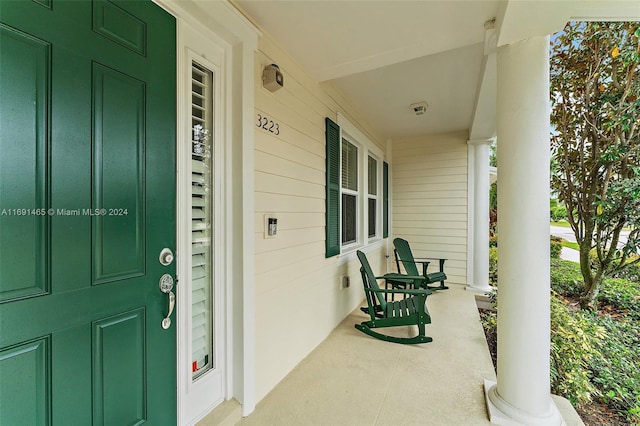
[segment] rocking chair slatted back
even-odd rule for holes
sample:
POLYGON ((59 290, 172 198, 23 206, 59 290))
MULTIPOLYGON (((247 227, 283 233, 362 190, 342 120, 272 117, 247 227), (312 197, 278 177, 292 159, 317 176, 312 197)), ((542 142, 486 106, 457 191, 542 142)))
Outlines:
POLYGON ((444 264, 446 259, 415 259, 410 248, 408 241, 401 238, 395 238, 393 241, 394 247, 394 251, 398 273, 400 273, 400 264, 401 262, 407 275, 413 276, 416 275, 421 275, 423 278, 419 285, 423 288, 429 288, 435 290, 443 290, 448 288, 445 284, 447 277, 444 271, 444 264), (439 260, 439 272, 427 273, 430 260, 439 260), (436 287, 429 287, 428 285, 436 282, 440 282, 440 286, 436 287), (417 265, 422 263, 422 271, 419 272, 417 265))
POLYGON ((364 286, 368 304, 371 308, 379 305, 381 311, 385 312, 387 307, 387 303, 384 297, 383 293, 377 292, 375 290, 380 290, 380 288, 366 256, 363 252, 359 251, 358 250, 357 255, 361 263, 360 271, 362 276, 364 286), (366 291, 366 290, 373 290, 375 291, 366 291), (373 298, 375 293, 375 299, 373 298))
POLYGON ((401 238, 397 238, 393 241, 395 250, 396 258, 396 263, 398 268, 398 272, 400 272, 400 267, 399 263, 401 263, 404 268, 405 272, 409 275, 420 275, 420 272, 418 270, 417 265, 413 256, 409 245, 407 241, 401 238))

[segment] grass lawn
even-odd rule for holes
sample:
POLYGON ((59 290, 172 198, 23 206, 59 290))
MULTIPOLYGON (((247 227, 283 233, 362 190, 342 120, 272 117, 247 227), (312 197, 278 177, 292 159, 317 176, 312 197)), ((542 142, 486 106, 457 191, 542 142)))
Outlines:
POLYGON ((570 228, 570 224, 566 221, 562 221, 558 222, 551 221, 550 224, 551 226, 555 226, 560 227, 570 228))
POLYGON ((567 247, 579 251, 579 247, 578 243, 564 240, 560 242, 563 247, 567 247))

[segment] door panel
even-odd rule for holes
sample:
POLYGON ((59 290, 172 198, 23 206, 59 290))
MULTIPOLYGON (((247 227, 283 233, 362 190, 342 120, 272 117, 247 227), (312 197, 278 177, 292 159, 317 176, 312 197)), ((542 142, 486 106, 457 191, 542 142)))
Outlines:
POLYGON ((146 53, 146 23, 113 4, 107 1, 101 0, 94 0, 92 25, 92 29, 96 32, 129 49, 144 56, 146 53))
POLYGON ((0 410, 0 424, 13 425, 30 425, 47 424, 49 420, 49 413, 50 399, 49 384, 51 379, 49 362, 50 354, 50 339, 46 337, 36 340, 22 343, 0 351, 0 376, 5 383, 0 385, 7 405, 11 405, 13 409, 9 411, 0 410))
POLYGON ((58 425, 77 424, 176 424, 175 325, 165 331, 160 325, 168 310, 167 296, 159 291, 158 280, 163 273, 175 274, 174 266, 162 266, 157 259, 162 247, 175 248, 175 19, 149 1, 1 1, 0 8, 2 59, 0 63, 0 312, 0 424, 58 425))
POLYGON ((93 183, 92 212, 97 213, 92 222, 93 284, 143 275, 145 250, 144 191, 145 115, 145 83, 126 75, 93 62, 92 77, 93 82, 92 95, 93 158, 92 165, 93 183))
MULTIPOLYGON (((11 158, 11 161, 2 161, 0 176, 4 190, 0 194, 0 208, 15 205, 31 210, 47 205, 47 188, 48 152, 47 129, 49 82, 50 44, 7 26, 0 26, 0 37, 2 49, 2 60, 0 64, 0 75, 5 76, 11 71, 10 64, 18 64, 23 71, 10 80, 3 77, 1 81, 3 105, 0 116, 0 127, 3 137, 1 148, 3 158, 11 158), (4 139, 22 142, 9 144, 4 139)), ((11 220, 11 226, 0 226, 0 259, 11 255, 14 260, 11 264, 3 264, 0 270, 0 300, 7 300, 46 293, 48 289, 47 269, 48 221, 46 215, 35 215, 17 220, 11 220)), ((5 216, 0 216, 3 223, 10 220, 5 216)))
POLYGON ((138 309, 133 311, 120 314, 93 323, 93 415, 94 423, 103 424, 124 425, 137 424, 145 419, 146 411, 145 388, 145 331, 144 327, 145 319, 145 309, 138 309), (122 342, 129 342, 126 346, 122 347, 122 342))

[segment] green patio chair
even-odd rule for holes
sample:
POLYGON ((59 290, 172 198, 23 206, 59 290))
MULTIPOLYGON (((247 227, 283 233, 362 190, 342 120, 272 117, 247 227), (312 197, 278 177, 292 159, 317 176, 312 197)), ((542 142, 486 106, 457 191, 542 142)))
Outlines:
POLYGON ((374 275, 365 254, 360 251, 356 251, 361 264, 360 270, 362 277, 364 289, 368 306, 367 311, 371 319, 355 325, 355 328, 377 339, 395 343, 408 344, 415 344, 432 342, 432 338, 425 335, 425 324, 431 323, 431 318, 427 310, 426 303, 427 296, 433 292, 427 289, 382 289, 378 286, 377 279, 383 278, 374 275), (391 336, 374 331, 373 328, 393 327, 407 325, 418 325, 418 335, 413 337, 399 337, 391 336), (385 294, 403 293, 406 297, 401 300, 388 302, 384 296, 385 294))
MULTIPOLYGON (((447 259, 424 258, 416 259, 413 256, 408 242, 401 238, 395 238, 393 242, 394 246, 394 253, 399 274, 401 262, 407 275, 412 276, 420 275, 417 265, 422 263, 422 280, 418 281, 413 281, 414 287, 428 288, 434 290, 442 290, 450 288, 445 285, 445 280, 447 280, 447 276, 444 271, 444 264, 447 259), (439 272, 428 273, 427 269, 432 260, 439 260, 439 272), (436 287, 428 285, 440 281, 440 285, 436 287)), ((388 282, 395 287, 402 287, 403 283, 402 280, 397 281, 392 278, 388 282)))

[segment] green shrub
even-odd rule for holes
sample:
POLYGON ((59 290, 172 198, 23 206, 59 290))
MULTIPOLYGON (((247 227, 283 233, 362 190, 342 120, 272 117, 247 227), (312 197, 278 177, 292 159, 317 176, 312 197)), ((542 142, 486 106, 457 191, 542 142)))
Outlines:
POLYGON ((620 278, 605 278, 603 282, 597 299, 600 304, 605 305, 609 305, 618 310, 623 311, 627 311, 627 315, 631 318, 636 320, 640 320, 640 283, 620 278))
MULTIPOLYGON (((630 265, 620 272, 613 274, 613 278, 623 278, 632 281, 636 282, 640 282, 640 263, 635 263, 637 264, 630 265)), ((635 260, 638 256, 635 256, 629 260, 631 261, 635 260)))
POLYGON ((489 236, 489 246, 492 247, 497 247, 498 243, 498 236, 495 234, 489 236))
POLYGON ((481 322, 483 329, 493 333, 497 332, 497 313, 492 311, 488 311, 481 312, 480 316, 481 322))
POLYGON ((497 247, 489 247, 489 281, 490 285, 494 286, 498 286, 498 251, 497 247))
POLYGON ((600 357, 598 346, 605 335, 604 328, 595 323, 581 312, 572 313, 566 304, 556 293, 552 291, 551 302, 551 381, 552 391, 565 397, 575 405, 589 402, 597 391, 596 387, 591 383, 589 367, 600 357))
POLYGON ((609 315, 599 315, 592 313, 584 313, 591 316, 593 323, 605 329, 607 337, 596 343, 601 356, 593 358, 590 368, 593 375, 593 381, 600 390, 599 399, 613 409, 623 412, 631 424, 640 424, 640 350, 640 324, 636 321, 624 321, 614 318, 609 315))
POLYGON ((583 291, 583 277, 580 270, 579 264, 569 261, 557 259, 551 259, 550 278, 551 288, 558 293, 567 297, 579 297, 583 291))
POLYGON ((558 240, 557 240, 552 237, 550 241, 550 257, 553 259, 559 259, 561 254, 562 248, 562 242, 558 240))
POLYGON ((550 209, 550 216, 551 220, 556 222, 567 219, 567 209, 563 206, 557 206, 557 207, 550 209))

